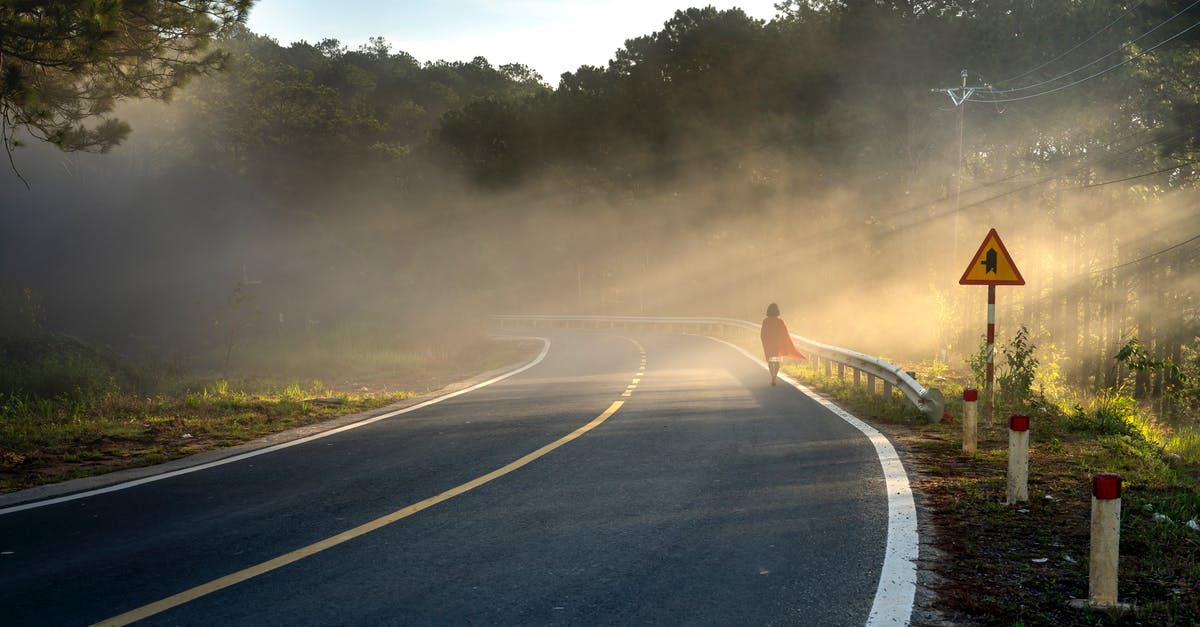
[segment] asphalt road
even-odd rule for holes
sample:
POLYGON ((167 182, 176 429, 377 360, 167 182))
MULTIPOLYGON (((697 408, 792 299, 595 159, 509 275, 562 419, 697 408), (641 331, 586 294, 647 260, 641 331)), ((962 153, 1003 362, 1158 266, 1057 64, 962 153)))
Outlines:
POLYGON ((884 561, 888 507, 880 461, 866 436, 791 386, 770 387, 764 368, 729 347, 701 337, 555 330, 546 359, 523 373, 435 405, 276 452, 111 493, 0 515, 0 623, 8 625, 93 624, 254 567, 298 549, 326 541, 327 548, 153 614, 144 623, 193 625, 340 624, 758 624, 865 625, 884 561), (602 423, 502 476, 335 545, 327 539, 478 479, 588 425, 620 401, 624 403, 602 423))

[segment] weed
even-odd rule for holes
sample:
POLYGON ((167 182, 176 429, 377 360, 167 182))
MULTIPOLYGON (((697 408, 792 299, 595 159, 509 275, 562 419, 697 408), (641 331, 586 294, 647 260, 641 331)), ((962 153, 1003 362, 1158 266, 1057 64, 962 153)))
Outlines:
POLYGON ((974 386, 981 391, 986 387, 986 368, 988 361, 989 349, 986 336, 981 335, 979 341, 979 345, 976 351, 968 355, 966 361, 972 373, 974 386))
POLYGON ((1029 341, 1029 332, 1027 327, 1022 325, 1012 340, 1001 348, 1005 362, 1000 366, 996 381, 1000 389, 998 400, 1002 415, 1009 413, 1024 413, 1031 409, 1036 408, 1039 404, 1033 394, 1032 386, 1036 376, 1039 362, 1034 355, 1037 346, 1029 341))
POLYGON ((1193 427, 1177 427, 1174 432, 1167 435, 1164 442, 1164 447, 1167 452, 1178 455, 1181 461, 1190 465, 1200 465, 1200 429, 1193 427))

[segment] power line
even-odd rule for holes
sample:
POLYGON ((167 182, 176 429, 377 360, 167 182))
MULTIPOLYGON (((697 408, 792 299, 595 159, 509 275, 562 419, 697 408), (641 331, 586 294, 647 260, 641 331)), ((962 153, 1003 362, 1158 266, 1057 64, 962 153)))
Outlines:
MULTIPOLYGON (((1200 20, 1169 38, 1133 56, 1105 69, 1075 81, 1041 92, 1024 96, 1009 98, 989 98, 979 99, 972 95, 967 97, 965 101, 980 103, 1001 103, 1022 101, 1054 93, 1082 83, 1105 74, 1156 50, 1166 44, 1194 29, 1200 25, 1200 20)), ((976 90, 976 93, 1006 93, 999 91, 989 92, 976 90)))
MULTIPOLYGON (((1083 163, 1069 170, 1060 171, 1029 183, 956 208, 951 208, 927 214, 894 226, 893 230, 886 235, 897 235, 904 231, 950 216, 962 210, 969 209, 1033 188, 1063 176, 1077 172, 1087 167, 1099 165, 1112 160, 1111 158, 1092 163, 1083 163)), ((911 213, 919 209, 934 207, 939 201, 908 208, 882 217, 892 219, 911 213)), ((1156 142, 1143 142, 1125 151, 1130 152, 1141 147, 1156 142)), ((1128 179, 1149 176, 1160 172, 1151 172, 1137 175, 1128 179)), ((1088 186, 1063 188, 1064 192, 1088 186)), ((1118 181, 1109 181, 1104 184, 1110 184, 1118 181)), ((1174 167, 1179 167, 1186 164, 1181 163, 1174 167)), ((1122 153, 1111 156, 1119 157, 1122 153)))
MULTIPOLYGON (((1061 169, 1042 176, 1020 186, 959 207, 958 209, 969 209, 1046 183, 1067 175, 1074 174, 1086 168, 1115 163, 1143 148, 1164 141, 1157 139, 1150 139, 1115 153, 1105 155, 1093 162, 1078 163, 1069 169, 1061 169)), ((884 217, 894 218, 925 208, 930 208, 949 199, 949 195, 930 202, 894 212, 884 217)), ((1011 175, 998 180, 981 184, 968 191, 968 193, 982 190, 1010 180, 1018 175, 1011 175)), ((1108 148, 1123 140, 1162 127, 1151 127, 1114 139, 1102 148, 1108 148)), ((926 216, 931 219, 948 215, 952 210, 926 216)), ((1141 178, 1155 173, 1145 173, 1129 178, 1141 178)), ((1185 135, 1187 130, 1166 139, 1171 139, 1185 135)), ((1176 167, 1189 164, 1194 162, 1180 163, 1176 167)), ((1119 181, 1110 181, 1105 184, 1114 183, 1119 181)))
POLYGON ((1139 36, 1133 40, 1110 52, 1082 66, 1053 78, 1026 86, 1003 90, 985 90, 989 93, 1004 94, 1030 90, 1059 80, 1070 76, 1130 47, 1175 19, 1196 5, 1200 4, 1200 0, 1196 1, 1139 36))
POLYGON ((1131 261, 1116 265, 1106 269, 1098 271, 1094 271, 1090 274, 1115 271, 1119 269, 1137 264, 1162 255, 1182 247, 1193 242, 1200 240, 1200 233, 1195 236, 1171 246, 1131 261))
MULTIPOLYGON (((1188 245, 1200 240, 1199 234, 1178 243, 1130 261, 1106 267, 1079 273, 1058 279, 1053 289, 1057 293, 1065 295, 1072 295, 1084 290, 1091 290, 1089 282, 1099 275, 1106 275, 1160 256, 1188 245)), ((1190 226, 1196 222, 1194 216, 1186 216, 1182 220, 1176 220, 1170 228, 1182 227, 1185 222, 1190 226)))
POLYGON ((1114 20, 1073 47, 1046 62, 1019 75, 998 82, 997 84, 1005 84, 1017 80, 1044 68, 1049 65, 1063 58, 1086 44, 1099 35, 1113 26, 1118 22, 1131 13, 1143 4, 1146 0, 1141 0, 1114 20))
POLYGON ((1177 163, 1177 164, 1154 171, 1131 176, 1119 179, 1082 185, 1069 189, 1083 189, 1096 187, 1133 180, 1162 173, 1173 171, 1185 166, 1200 163, 1200 159, 1177 163))

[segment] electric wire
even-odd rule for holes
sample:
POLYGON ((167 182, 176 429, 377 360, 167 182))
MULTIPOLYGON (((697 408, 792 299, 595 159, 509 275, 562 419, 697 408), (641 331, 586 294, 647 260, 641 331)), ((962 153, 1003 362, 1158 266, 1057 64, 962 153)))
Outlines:
POLYGON ((994 84, 1005 84, 1018 80, 1038 71, 1063 58, 1075 51, 1112 27, 1146 2, 1141 0, 1108 24, 1068 50, 1049 60, 1042 64, 1014 77, 1002 80, 994 84))
POLYGON ((1200 240, 1200 233, 1192 237, 1163 249, 1133 260, 1116 265, 1105 269, 1094 271, 1088 274, 1094 274, 1111 272, 1155 258, 1172 251, 1183 247, 1193 242, 1200 240))
POLYGON ((1200 4, 1200 0, 1196 0, 1191 4, 1131 41, 1112 51, 1080 67, 1052 78, 1026 86, 1002 90, 988 89, 980 90, 986 93, 1004 94, 1030 90, 1059 80, 1073 75, 1101 61, 1130 47, 1172 21, 1190 9, 1200 4))
MULTIPOLYGON (((1069 169, 1058 169, 1026 184, 976 201, 915 216, 911 215, 922 210, 931 210, 954 197, 949 194, 938 199, 870 217, 870 224, 878 226, 887 225, 885 230, 877 233, 876 237, 887 238, 898 237, 908 231, 952 216, 962 211, 984 205, 991 202, 1041 185, 1081 171, 1085 168, 1116 164, 1135 155, 1139 149, 1165 141, 1170 141, 1171 137, 1165 139, 1152 138, 1098 159, 1079 162, 1069 169)), ((811 232, 798 239, 799 243, 829 242, 849 231, 862 231, 865 222, 855 221, 834 226, 811 232)), ((1127 139, 1160 129, 1162 126, 1152 126, 1112 139, 1102 148, 1109 148, 1127 139)), ((981 184, 963 192, 967 194, 989 188, 1021 174, 1017 173, 996 181, 981 184)), ((809 253, 801 246, 780 262, 785 262, 792 257, 809 253)), ((1077 187, 1066 187, 1061 191, 1072 191, 1077 187)), ((1148 176, 1155 173, 1143 173, 1136 177, 1148 176)), ((1172 137, 1186 135, 1187 130, 1172 137)))
MULTIPOLYGON (((1008 98, 982 98, 968 97, 966 101, 978 103, 1001 103, 1022 101, 1058 92, 1082 83, 1105 74, 1150 53, 1175 39, 1200 26, 1200 20, 1185 29, 1151 47, 1112 66, 1078 80, 1041 92, 1024 96, 1008 98)), ((976 93, 1003 93, 1001 92, 984 92, 977 90, 976 93)))
POLYGON ((1175 164, 1171 166, 1154 171, 1103 182, 1086 184, 1067 189, 1083 189, 1103 186, 1111 184, 1129 181, 1150 176, 1157 174, 1173 171, 1188 165, 1200 163, 1200 159, 1196 159, 1175 164))
MULTIPOLYGON (((1069 276, 1056 279, 1051 290, 1058 295, 1077 295, 1094 289, 1092 283, 1098 276, 1114 275, 1125 269, 1182 248, 1200 240, 1200 233, 1185 240, 1129 261, 1113 265, 1077 273, 1069 276)), ((1196 219, 1192 216, 1186 216, 1171 226, 1172 229, 1177 229, 1185 224, 1190 227, 1194 226, 1196 219)))
MULTIPOLYGON (((937 213, 929 214, 923 222, 952 214, 958 211, 975 207, 1039 186, 1062 177, 1077 173, 1086 168, 1114 164, 1135 155, 1139 149, 1185 135, 1189 132, 1185 131, 1163 140, 1154 138, 1115 153, 1103 155, 1103 157, 1092 162, 1079 163, 1068 169, 1062 169, 1044 175, 1022 185, 988 197, 937 213)), ((882 217, 887 218, 896 218, 920 210, 934 207, 941 202, 948 200, 949 196, 934 201, 894 212, 882 217)), ((988 188, 1015 178, 1015 174, 995 182, 985 183, 967 191, 967 194, 988 188)), ((1104 148, 1108 148, 1120 141, 1144 132, 1155 130, 1161 127, 1151 127, 1138 132, 1126 135, 1105 145, 1104 148)), ((1128 179, 1149 176, 1158 172, 1138 174, 1128 179)), ((1174 169, 1195 162, 1186 162, 1167 169, 1174 169)), ((1120 181, 1109 181, 1104 184, 1116 183, 1120 181)))
MULTIPOLYGON (((1092 163, 1081 164, 1069 170, 1060 171, 1025 185, 1012 189, 969 203, 916 217, 901 224, 893 224, 892 230, 882 233, 884 237, 901 235, 905 231, 951 216, 964 210, 974 208, 1011 195, 1036 187, 1045 183, 1076 172, 1088 167, 1102 164, 1113 160, 1108 159, 1092 163)), ((880 217, 884 219, 896 218, 919 209, 931 208, 939 203, 935 202, 903 210, 880 217)), ((1124 152, 1130 152, 1146 145, 1156 143, 1152 141, 1140 144, 1124 152)), ((1158 173, 1157 171, 1137 175, 1129 178, 1139 178, 1158 173)), ((1185 164, 1179 164, 1164 171, 1175 169, 1185 164)), ((1080 187, 1062 188, 1066 192, 1080 187)), ((1154 254, 1161 254, 1167 251, 1160 251, 1154 254)), ((832 230, 824 236, 832 235, 832 230)), ((1110 181, 1106 184, 1114 183, 1118 181, 1110 181)))

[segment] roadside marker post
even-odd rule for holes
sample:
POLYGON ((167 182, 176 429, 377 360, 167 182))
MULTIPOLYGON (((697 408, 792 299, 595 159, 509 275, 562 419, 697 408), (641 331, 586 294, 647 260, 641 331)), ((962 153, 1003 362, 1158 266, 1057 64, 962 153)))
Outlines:
POLYGON ((1091 532, 1089 564, 1089 600, 1073 600, 1069 603, 1075 607, 1093 607, 1129 609, 1130 605, 1118 603, 1118 574, 1122 479, 1118 473, 1096 473, 1092 480, 1091 532))
POLYGON ((1029 441, 1029 416, 1013 415, 1010 419, 1007 486, 1007 503, 1011 505, 1020 502, 1028 502, 1028 463, 1029 441))
POLYGON ((995 310, 997 285, 1024 285, 1025 281, 1000 238, 995 228, 991 228, 958 282, 962 285, 988 285, 986 351, 986 387, 985 424, 990 430, 994 425, 993 419, 995 406, 994 377, 995 310))
POLYGON ((962 452, 966 453, 973 453, 977 451, 977 425, 978 421, 977 410, 978 391, 975 389, 964 389, 963 396, 964 405, 962 426, 963 432, 962 452))

